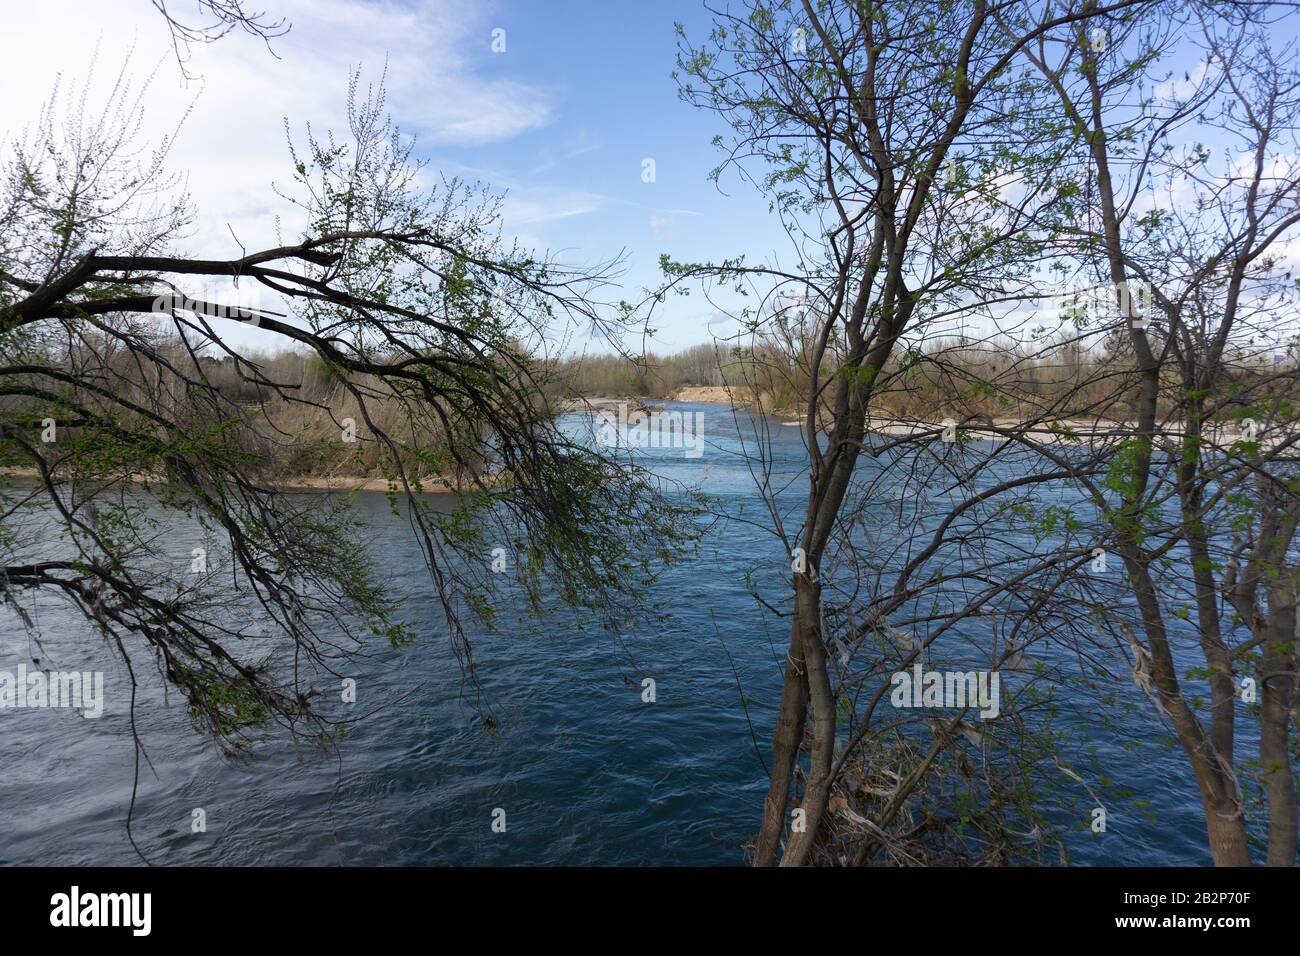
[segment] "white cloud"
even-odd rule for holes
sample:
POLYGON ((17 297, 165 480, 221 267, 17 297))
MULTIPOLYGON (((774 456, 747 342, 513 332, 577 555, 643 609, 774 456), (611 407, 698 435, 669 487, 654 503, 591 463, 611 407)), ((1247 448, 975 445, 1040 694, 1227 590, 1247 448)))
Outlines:
POLYGON ((1155 102, 1166 105, 1185 102, 1203 88, 1207 87, 1221 74, 1221 66, 1207 59, 1198 62, 1180 78, 1174 76, 1167 80, 1156 85, 1152 92, 1152 97, 1155 102))
MULTIPOLYGON (((200 217, 191 249, 230 254, 232 230, 247 247, 275 241, 273 215, 288 211, 271 186, 290 180, 283 119, 299 134, 305 125, 342 130, 349 69, 363 67, 363 82, 376 82, 387 64, 388 105, 396 121, 424 144, 472 145, 505 140, 552 121, 551 91, 509 76, 509 55, 491 55, 490 5, 430 0, 264 0, 269 15, 291 22, 291 32, 272 42, 273 54, 259 41, 235 32, 213 44, 194 48, 189 70, 202 78, 186 84, 175 61, 165 21, 148 0, 62 0, 7 9, 0 39, 0 87, 6 91, 0 125, 6 140, 34 119, 61 71, 66 85, 83 80, 96 53, 98 61, 91 101, 130 53, 133 72, 142 78, 158 67, 145 101, 149 127, 162 139, 193 104, 172 150, 169 167, 185 176, 200 217)), ((177 17, 198 20, 197 6, 178 0, 170 5, 177 17)))
POLYGON ((597 194, 562 189, 535 188, 528 191, 513 190, 507 194, 503 207, 503 218, 506 224, 512 227, 534 226, 561 219, 584 215, 600 211, 604 206, 604 198, 597 194))

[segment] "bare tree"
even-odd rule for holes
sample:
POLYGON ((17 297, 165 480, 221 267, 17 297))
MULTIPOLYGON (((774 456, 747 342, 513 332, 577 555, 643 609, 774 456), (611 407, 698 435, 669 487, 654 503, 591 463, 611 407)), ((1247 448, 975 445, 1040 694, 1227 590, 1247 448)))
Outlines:
POLYGON ((1294 473, 1296 368, 1270 359, 1296 333, 1294 287, 1279 248, 1299 226, 1300 167, 1296 162, 1300 90, 1292 44, 1271 41, 1265 9, 1192 5, 1183 24, 1170 16, 1108 20, 1100 42, 1077 30, 1044 39, 1026 53, 1059 97, 1063 120, 1078 136, 1079 213, 1061 248, 1121 293, 1115 301, 1133 361, 1131 414, 1117 413, 1113 405, 1095 412, 1121 420, 1105 447, 1111 461, 1106 482, 1087 486, 1110 539, 1121 555, 1138 620, 1116 626, 1134 646, 1135 663, 1187 755, 1203 800, 1211 851, 1217 864, 1248 865, 1250 857, 1235 745, 1239 670, 1252 648, 1263 647, 1261 752, 1271 813, 1268 862, 1295 865, 1295 797, 1286 726, 1295 688, 1294 542, 1298 487, 1294 473), (1198 641, 1210 688, 1209 713, 1198 713, 1197 692, 1180 682, 1178 623, 1194 606, 1198 641), (1177 41, 1196 44, 1200 62, 1179 83, 1158 72, 1177 41), (1134 107, 1133 88, 1145 80, 1147 95, 1134 107), (1137 289, 1150 289, 1148 315, 1137 289))
MULTIPOLYGON (((1044 262, 1043 238, 1060 217, 1064 199, 1051 177, 1064 145, 1057 129, 1044 121, 1044 88, 1017 69, 1026 46, 1050 32, 1142 5, 1128 2, 1046 9, 1030 4, 984 5, 939 10, 928 4, 799 3, 749 4, 743 12, 713 11, 717 27, 705 45, 684 44, 679 59, 684 97, 723 116, 734 130, 726 162, 747 169, 752 158, 766 165, 758 180, 789 229, 798 262, 794 267, 752 267, 739 263, 668 265, 670 280, 767 276, 807 306, 798 359, 806 389, 800 408, 810 468, 806 511, 788 534, 775 508, 772 515, 795 561, 790 649, 774 742, 774 760, 756 852, 757 865, 774 863, 786 821, 786 809, 809 714, 812 727, 809 764, 801 807, 808 826, 790 831, 782 865, 798 865, 810 859, 842 760, 836 758, 837 705, 830 670, 824 594, 828 553, 841 540, 854 477, 869 434, 872 400, 910 331, 919 342, 960 309, 1044 262)), ((757 310, 741 315, 751 329, 766 320, 757 310)), ((858 638, 884 624, 877 615, 858 638)))
POLYGON ((187 15, 177 15, 166 0, 152 0, 153 5, 163 17, 169 29, 177 62, 186 78, 191 78, 188 66, 192 46, 212 43, 237 30, 262 40, 272 53, 271 41, 287 34, 291 26, 282 18, 246 7, 244 0, 192 0, 200 20, 193 20, 187 15))

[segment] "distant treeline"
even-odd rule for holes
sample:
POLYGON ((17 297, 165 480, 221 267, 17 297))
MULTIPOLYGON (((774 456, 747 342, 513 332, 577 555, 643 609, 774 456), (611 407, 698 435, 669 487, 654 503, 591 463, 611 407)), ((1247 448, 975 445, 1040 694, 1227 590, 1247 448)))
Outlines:
MULTIPOLYGON (((1008 339, 937 338, 910 349, 899 350, 881 374, 872 402, 880 415, 929 420, 950 416, 977 415, 1023 419, 1040 414, 1099 413, 1118 420, 1131 416, 1135 397, 1130 387, 1135 365, 1127 334, 1112 334, 1089 346, 1063 335, 1049 341, 1019 342, 1008 339)), ((802 413, 806 407, 812 372, 801 343, 772 337, 743 346, 725 343, 698 345, 670 355, 648 353, 642 356, 589 355, 551 362, 553 394, 569 397, 638 396, 655 399, 671 398, 681 387, 727 386, 738 400, 774 413, 802 413)), ((1278 360, 1294 366, 1294 356, 1279 357, 1270 350, 1237 355, 1229 364, 1243 385, 1269 373, 1278 360)), ((822 383, 854 371, 839 364, 818 370, 822 383)))
MULTIPOLYGON (((196 355, 177 337, 153 337, 149 345, 176 373, 160 377, 156 366, 135 361, 131 352, 106 339, 88 338, 59 349, 42 350, 25 358, 29 373, 11 376, 15 387, 0 399, 0 415, 32 443, 39 440, 45 422, 57 425, 57 443, 48 444, 48 455, 67 470, 100 468, 111 473, 158 474, 165 470, 165 450, 176 442, 197 442, 263 481, 296 477, 382 477, 390 452, 375 439, 376 428, 390 438, 413 475, 459 480, 482 463, 442 460, 447 436, 437 433, 435 416, 413 416, 407 406, 419 396, 399 396, 368 375, 343 375, 313 354, 291 351, 230 356, 196 355), (98 450, 91 438, 103 433, 134 436, 128 445, 142 452, 132 455, 108 445, 98 450), (93 382, 94 387, 66 384, 74 380, 93 382), (160 420, 175 423, 160 434, 160 420)), ((25 466, 30 460, 7 435, 0 437, 0 466, 25 466)))
MULTIPOLYGON (((207 443, 239 442, 223 451, 247 462, 248 469, 269 480, 300 476, 381 477, 387 451, 372 438, 371 423, 393 439, 413 472, 423 477, 461 480, 484 463, 442 460, 445 436, 436 433, 437 416, 412 416, 406 404, 419 397, 397 397, 364 375, 343 376, 313 354, 292 351, 236 357, 194 354, 179 339, 153 343, 183 377, 164 380, 107 343, 83 341, 59 355, 46 354, 30 364, 33 394, 56 395, 66 404, 11 394, 0 398, 0 411, 8 421, 24 423, 32 437, 51 416, 72 436, 85 413, 110 415, 116 428, 148 431, 147 408, 161 409, 207 443), (98 391, 66 388, 56 377, 34 371, 44 364, 54 373, 93 369, 98 391), (234 430, 222 427, 234 417, 249 427, 234 430), (123 407, 142 409, 137 421, 123 413, 123 407), (365 396, 369 421, 361 412, 356 394, 365 396), (348 428, 355 429, 356 441, 342 439, 348 428), (125 406, 105 396, 129 399, 125 406)), ((933 421, 981 416, 1022 420, 1076 414, 1126 421, 1133 413, 1133 358, 1125 336, 1113 335, 1090 349, 1067 339, 1033 343, 936 339, 898 353, 881 374, 872 403, 875 417, 933 421)), ((737 401, 777 414, 804 414, 812 372, 799 343, 772 337, 740 347, 725 343, 697 345, 669 355, 591 355, 539 361, 537 384, 521 391, 560 408, 565 400, 583 397, 671 398, 684 388, 725 386, 737 401)), ((1243 390, 1279 368, 1270 352, 1239 356, 1228 366, 1243 390)), ((26 459, 0 439, 0 467, 26 459)), ((823 383, 855 370, 838 364, 818 372, 823 383)), ((123 469, 146 470, 150 463, 122 461, 123 469)), ((1218 417, 1232 417, 1233 402, 1229 399, 1218 417)), ((82 447, 77 455, 94 457, 94 449, 82 447)), ((1284 357, 1282 367, 1294 367, 1294 357, 1284 357)))
POLYGON ((633 396, 666 399, 682 387, 701 386, 721 386, 735 381, 735 364, 728 347, 700 344, 670 355, 652 353, 636 356, 607 354, 583 356, 548 362, 552 394, 561 397, 633 396))

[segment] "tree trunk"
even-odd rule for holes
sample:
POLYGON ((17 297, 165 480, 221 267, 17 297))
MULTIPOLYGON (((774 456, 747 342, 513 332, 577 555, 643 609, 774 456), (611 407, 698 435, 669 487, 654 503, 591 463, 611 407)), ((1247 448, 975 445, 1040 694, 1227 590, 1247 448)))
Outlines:
POLYGON ((773 764, 760 827, 754 866, 766 867, 774 865, 784 825, 794 767, 796 763, 804 734, 808 701, 808 685, 797 616, 792 626, 779 713, 773 739, 773 764))
POLYGON ((821 603, 820 586, 813 577, 815 571, 810 566, 809 573, 796 577, 796 628, 802 640, 809 700, 812 706, 814 731, 808 781, 802 806, 805 811, 806 829, 801 833, 792 833, 780 866, 802 866, 808 859, 820 829, 820 824, 829 800, 834 753, 836 716, 835 703, 827 666, 827 657, 821 631, 821 603))
POLYGON ((1196 777, 1206 819, 1209 846, 1216 866, 1247 866, 1251 864, 1246 838, 1245 818, 1238 795, 1236 777, 1230 762, 1216 751, 1212 739, 1203 730, 1194 711, 1184 698, 1178 683, 1176 668, 1146 559, 1132 540, 1121 537, 1122 554, 1134 588, 1150 650, 1153 687, 1163 709, 1168 716, 1196 777))
POLYGON ((1251 865, 1246 834, 1245 820, 1235 800, 1216 806, 1205 803, 1208 839, 1215 867, 1247 867, 1251 865))
POLYGON ((1295 866, 1297 853, 1297 803, 1295 783, 1288 744, 1288 733, 1296 683, 1295 592, 1280 581, 1269 586, 1269 612, 1260 662, 1260 740, 1259 753, 1269 810, 1268 866, 1295 866))

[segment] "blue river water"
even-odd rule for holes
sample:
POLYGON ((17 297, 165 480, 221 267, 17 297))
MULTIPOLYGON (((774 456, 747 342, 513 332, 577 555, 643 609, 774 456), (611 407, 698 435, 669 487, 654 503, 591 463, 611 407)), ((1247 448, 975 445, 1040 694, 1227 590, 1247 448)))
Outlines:
MULTIPOLYGON (((646 449, 646 459, 665 476, 702 487, 733 520, 718 523, 692 559, 667 570, 653 596, 667 600, 672 619, 617 642, 560 616, 532 630, 479 636, 477 670, 500 722, 495 738, 488 736, 468 699, 416 544, 381 494, 362 495, 358 506, 370 522, 378 573, 404 597, 403 615, 416 625, 420 640, 406 648, 375 647, 356 667, 359 718, 333 754, 271 740, 248 763, 230 764, 190 728, 182 702, 151 690, 141 696, 136 720, 149 757, 140 772, 133 832, 141 851, 155 864, 596 864, 739 865, 742 844, 756 831, 766 780, 741 700, 742 687, 757 738, 765 746, 773 723, 788 632, 749 595, 744 576, 758 564, 787 568, 788 560, 766 523, 730 412, 715 405, 674 405, 704 415, 708 446, 697 459, 673 449, 646 449), (655 674, 657 701, 643 704, 638 674, 655 674), (493 832, 493 810, 506 811, 506 833, 493 832), (205 814, 206 832, 192 832, 195 809, 205 814)), ((42 633, 38 648, 9 609, 0 610, 0 671, 40 658, 63 669, 104 670, 109 693, 104 715, 98 721, 56 709, 0 709, 0 864, 136 864, 125 821, 132 790, 134 756, 121 667, 83 620, 45 598, 27 605, 42 633)), ((1137 759, 1123 736, 1102 727, 1093 699, 1061 706, 1070 744, 1145 805, 1115 805, 1105 835, 1062 820, 1070 862, 1089 864, 1208 864, 1200 807, 1189 771, 1177 747, 1149 748, 1137 759)), ((800 493, 803 455, 797 429, 771 421, 773 472, 800 493)), ((1133 740, 1153 736, 1154 715, 1120 716, 1133 740)), ((165 547, 185 556, 193 545, 183 530, 174 530, 165 547)))

